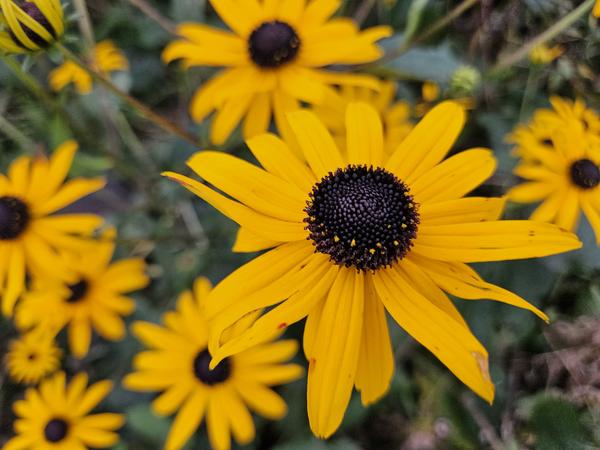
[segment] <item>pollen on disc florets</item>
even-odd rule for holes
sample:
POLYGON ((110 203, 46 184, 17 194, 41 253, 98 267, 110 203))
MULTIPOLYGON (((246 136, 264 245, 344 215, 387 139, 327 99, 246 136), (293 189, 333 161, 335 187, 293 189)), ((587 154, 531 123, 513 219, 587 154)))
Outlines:
MULTIPOLYGON (((57 37, 56 31, 52 25, 35 3, 31 2, 23 2, 19 7, 24 12, 43 27, 45 29, 55 38, 57 37)), ((25 25, 21 24, 23 31, 37 46, 44 47, 49 45, 50 43, 44 39, 35 32, 25 25)), ((9 33, 12 39, 16 44, 25 49, 29 48, 22 42, 19 39, 13 31, 9 29, 9 33)))
POLYGON ((588 159, 580 159, 572 164, 570 168, 570 175, 574 184, 583 189, 592 189, 596 187, 600 184, 600 167, 592 161, 588 159))
POLYGON ((250 56, 254 63, 263 68, 275 68, 291 61, 296 57, 300 47, 300 40, 295 30, 287 23, 275 20, 263 23, 252 32, 249 38, 249 50, 250 56))
POLYGON ((314 186, 307 204, 305 221, 316 251, 329 255, 332 261, 339 265, 365 271, 374 271, 392 264, 406 256, 411 247, 416 236, 419 220, 418 209, 406 185, 393 174, 381 168, 368 167, 364 165, 350 165, 325 176, 314 186))
POLYGON ((206 349, 199 352, 193 362, 193 368, 195 376, 204 384, 211 385, 222 383, 229 379, 231 372, 231 361, 227 358, 223 359, 212 371, 209 367, 212 358, 209 352, 206 349))
POLYGON ((23 201, 18 198, 10 196, 0 197, 0 240, 10 240, 18 238, 26 229, 30 220, 30 213, 29 208, 23 201))

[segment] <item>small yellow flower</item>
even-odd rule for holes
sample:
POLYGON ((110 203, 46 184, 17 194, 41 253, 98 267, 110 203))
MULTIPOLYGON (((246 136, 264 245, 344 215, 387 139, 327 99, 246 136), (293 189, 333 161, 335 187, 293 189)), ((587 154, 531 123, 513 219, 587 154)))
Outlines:
POLYGON ((381 57, 382 52, 374 43, 391 34, 390 27, 375 27, 361 32, 356 24, 349 18, 332 17, 341 4, 341 0, 276 0, 261 2, 257 0, 209 0, 212 6, 232 32, 202 24, 189 23, 180 25, 177 31, 182 38, 167 46, 163 54, 165 62, 182 59, 185 67, 198 66, 225 67, 222 71, 198 90, 191 102, 190 111, 194 120, 201 123, 212 111, 216 112, 211 128, 211 140, 216 144, 224 143, 238 124, 243 120, 243 134, 247 138, 267 131, 273 114, 280 133, 289 134, 289 126, 285 121, 285 113, 300 108, 301 102, 320 105, 341 101, 331 84, 347 84, 374 87, 376 82, 372 77, 324 70, 323 67, 335 64, 355 64, 371 62, 381 57))
POLYGON ((550 48, 543 44, 535 47, 530 53, 529 58, 533 64, 542 65, 549 64, 564 53, 564 49, 560 46, 556 45, 550 48))
POLYGON ((5 444, 2 450, 84 450, 90 448, 108 448, 118 443, 119 437, 116 432, 124 423, 123 415, 110 413, 89 414, 111 391, 113 384, 109 381, 100 381, 88 387, 88 378, 85 373, 77 373, 67 385, 65 372, 61 372, 42 382, 38 388, 29 388, 25 393, 25 399, 14 402, 13 409, 17 418, 14 423, 15 436, 5 444))
POLYGON ((440 90, 439 86, 436 82, 430 81, 425 81, 422 86, 422 97, 424 101, 430 103, 436 101, 440 96, 440 90))
MULTIPOLYGON (((70 84, 74 84, 76 90, 79 94, 84 95, 88 94, 92 91, 93 83, 92 77, 83 69, 70 60, 65 62, 60 66, 49 73, 49 84, 54 91, 60 91, 70 84)), ((124 53, 109 40, 105 40, 96 45, 91 63, 100 73, 107 75, 116 71, 120 71, 128 69, 128 62, 124 53)))
POLYGON ((596 2, 592 13, 594 17, 600 18, 600 0, 597 0, 596 2))
MULTIPOLYGON (((165 450, 177 450, 182 448, 205 418, 210 443, 215 450, 226 450, 230 448, 230 433, 242 446, 254 440, 255 430, 250 409, 264 417, 273 420, 282 418, 287 413, 287 407, 283 399, 268 387, 293 381, 299 378, 304 371, 296 364, 284 363, 297 353, 297 343, 291 340, 272 342, 282 330, 277 331, 244 351, 223 360, 212 370, 208 369, 211 357, 207 350, 208 336, 208 325, 205 315, 206 300, 211 290, 210 282, 202 277, 195 281, 193 291, 185 291, 178 300, 176 310, 164 313, 162 326, 144 322, 134 322, 133 331, 149 349, 140 353, 135 357, 133 364, 136 371, 124 377, 124 385, 130 389, 139 391, 162 392, 151 405, 155 413, 163 416, 177 413, 165 445, 165 450)), ((228 331, 227 335, 233 337, 247 329, 255 315, 251 315, 228 331)))
POLYGON ((69 282, 58 279, 45 278, 37 281, 29 292, 25 293, 16 310, 16 323, 22 329, 41 329, 55 334, 68 325, 69 346, 75 357, 82 358, 88 353, 93 328, 105 339, 113 341, 122 339, 125 335, 125 327, 121 317, 132 313, 135 308, 134 300, 123 294, 145 287, 148 283, 144 261, 140 258, 130 258, 110 263, 114 252, 114 229, 110 228, 103 236, 94 249, 70 261, 69 266, 76 274, 76 278, 69 282))
POLYGON ((62 352, 56 345, 53 338, 50 334, 35 331, 24 334, 9 343, 9 350, 6 356, 6 363, 10 377, 15 381, 19 383, 36 384, 45 377, 55 372, 60 366, 60 360, 62 352))
POLYGON ((335 140, 340 144, 340 148, 345 148, 346 131, 345 124, 345 118, 346 108, 349 103, 355 101, 364 101, 376 109, 380 116, 384 127, 384 144, 386 153, 391 152, 397 143, 405 138, 414 126, 411 120, 411 108, 409 103, 405 101, 395 101, 397 85, 391 81, 378 81, 379 86, 377 90, 362 87, 350 86, 340 86, 340 94, 343 100, 343 105, 341 109, 328 105, 315 106, 313 110, 332 133, 335 140))
POLYGON ((513 172, 527 181, 509 191, 508 195, 511 200, 521 203, 543 202, 533 213, 530 219, 555 223, 568 230, 576 230, 582 210, 595 232, 597 241, 600 246, 600 129, 595 127, 596 132, 591 132, 589 124, 600 124, 600 118, 594 111, 586 109, 582 101, 571 103, 562 99, 554 98, 553 103, 557 111, 541 110, 536 111, 533 128, 528 130, 528 125, 521 125, 511 138, 517 145, 516 152, 522 159, 513 172), (578 114, 573 114, 575 109, 579 109, 578 114))
MULTIPOLYGON (((422 117, 437 103, 442 100, 442 94, 440 86, 435 81, 425 81, 422 86, 421 90, 422 102, 417 103, 414 108, 414 113, 416 117, 422 117)), ((459 104, 466 109, 474 109, 474 101, 473 97, 467 97, 453 98, 452 99, 455 103, 459 104)))
POLYGON ((23 156, 15 160, 10 166, 7 176, 0 174, 0 294, 2 298, 2 310, 5 315, 11 315, 16 301, 25 288, 26 273, 36 278, 52 276, 67 280, 72 279, 73 273, 66 265, 63 259, 64 254, 77 254, 88 250, 95 245, 91 237, 103 220, 98 215, 73 213, 65 214, 54 214, 81 198, 101 189, 106 182, 101 178, 78 178, 65 182, 77 149, 77 142, 67 141, 56 149, 51 158, 40 156, 34 158, 23 156))
POLYGON ((19 2, 12 0, 0 0, 0 51, 5 51, 11 53, 22 53, 30 51, 36 51, 47 47, 62 36, 64 32, 63 10, 59 0, 35 0, 19 2))

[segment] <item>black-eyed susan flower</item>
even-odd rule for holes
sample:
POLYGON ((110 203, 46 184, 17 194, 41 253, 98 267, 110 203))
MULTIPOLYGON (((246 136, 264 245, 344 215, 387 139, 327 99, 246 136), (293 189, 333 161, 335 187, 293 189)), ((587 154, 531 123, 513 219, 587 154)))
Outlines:
POLYGON ((45 377, 55 372, 59 369, 62 352, 55 343, 52 334, 35 331, 23 334, 17 338, 10 341, 6 358, 6 364, 10 378, 19 383, 36 384, 45 377))
MULTIPOLYGON (((48 80, 51 87, 54 91, 59 91, 65 88, 68 84, 73 84, 77 92, 82 95, 88 94, 92 91, 93 85, 92 77, 83 69, 72 61, 65 61, 62 65, 50 72, 48 80)), ((114 72, 126 70, 128 67, 128 62, 126 57, 122 51, 110 40, 106 40, 97 44, 94 49, 90 64, 93 67, 101 74, 108 75, 114 72)))
MULTIPOLYGON (((566 229, 576 230, 582 210, 589 221, 596 235, 596 240, 600 245, 600 129, 595 136, 588 127, 588 123, 597 123, 600 119, 593 110, 587 110, 585 116, 544 114, 541 118, 550 117, 550 125, 538 128, 539 123, 529 130, 521 125, 511 138, 517 145, 516 152, 522 159, 513 172, 527 181, 510 190, 508 195, 511 200, 520 203, 531 203, 543 201, 530 216, 534 220, 553 222, 566 229)), ((563 100, 556 100, 560 105, 563 100)))
POLYGON ((211 140, 216 144, 223 144, 242 118, 244 136, 249 137, 266 132, 273 114, 280 132, 287 133, 289 128, 284 117, 287 111, 298 109, 301 101, 319 105, 341 102, 331 84, 350 84, 376 87, 375 80, 370 77, 322 70, 322 67, 334 64, 353 64, 370 62, 378 59, 383 53, 374 43, 392 32, 388 27, 377 27, 361 32, 352 20, 344 18, 330 18, 341 5, 341 0, 278 0, 263 2, 256 0, 210 0, 211 5, 232 32, 193 23, 183 24, 177 29, 181 39, 170 44, 163 53, 163 59, 167 62, 182 58, 185 66, 213 66, 227 68, 197 90, 190 106, 191 117, 198 122, 203 121, 212 111, 216 112, 211 129, 211 140))
POLYGON ((45 48, 63 35, 64 29, 63 11, 59 0, 34 0, 28 1, 0 0, 0 51, 12 53, 21 53, 35 51, 45 48))
POLYGON ((41 382, 38 388, 29 388, 25 394, 25 398, 14 403, 13 410, 17 418, 14 423, 14 429, 16 436, 6 443, 2 450, 84 450, 88 448, 108 448, 118 443, 119 437, 116 431, 125 423, 122 414, 107 413, 89 414, 108 395, 112 388, 112 383, 106 380, 98 382, 88 387, 88 376, 83 373, 77 373, 67 385, 65 373, 61 372, 41 382))
POLYGON ((331 132, 340 149, 344 149, 346 133, 345 126, 345 113, 347 105, 351 102, 361 101, 369 104, 379 112, 382 121, 384 133, 384 147, 386 154, 390 153, 398 143, 405 138, 413 127, 411 120, 411 108, 408 102, 401 100, 396 101, 396 83, 389 81, 378 81, 379 85, 378 90, 362 87, 345 85, 340 88, 340 94, 343 100, 343 107, 335 109, 332 105, 315 106, 313 110, 331 132))
POLYGON ((530 310, 545 320, 545 314, 515 294, 484 281, 466 263, 540 257, 581 247, 581 243, 570 233, 550 224, 527 221, 500 221, 504 198, 464 197, 494 173, 496 161, 488 149, 470 149, 443 160, 463 127, 466 112, 457 103, 443 102, 426 115, 388 158, 384 155, 382 125, 378 113, 365 103, 350 104, 346 112, 347 148, 342 153, 322 123, 309 111, 290 112, 288 119, 308 164, 301 162, 281 139, 268 134, 249 139, 248 146, 264 170, 227 154, 200 151, 187 164, 216 189, 176 173, 165 173, 242 226, 237 245, 250 250, 273 248, 227 276, 211 293, 207 309, 211 326, 209 348, 213 357, 212 366, 280 329, 307 317, 304 335, 304 351, 309 362, 308 383, 308 415, 313 433, 328 438, 340 425, 354 386, 361 392, 363 404, 372 403, 387 392, 394 367, 385 311, 403 328, 444 363, 462 382, 491 403, 495 390, 488 373, 488 353, 474 336, 445 293, 468 299, 492 299, 530 310), (273 306, 240 336, 224 342, 222 333, 248 313, 273 306))
POLYGON ((110 228, 92 250, 69 261, 68 266, 77 275, 68 282, 57 278, 46 278, 37 280, 29 291, 25 293, 16 311, 15 318, 17 325, 22 329, 41 329, 55 334, 67 326, 69 346, 75 357, 82 358, 88 353, 93 329, 105 339, 116 342, 125 336, 125 327, 122 317, 131 314, 135 308, 135 301, 124 294, 146 287, 149 281, 145 271, 145 262, 140 258, 132 258, 122 259, 111 263, 115 247, 114 238, 114 229, 110 228))
MULTIPOLYGON (((230 436, 243 445, 252 441, 256 432, 250 410, 270 420, 281 419, 288 411, 284 400, 268 387, 290 382, 302 376, 302 368, 295 364, 285 363, 297 353, 296 341, 287 340, 272 342, 281 331, 276 331, 256 345, 228 358, 224 358, 215 368, 209 369, 211 357, 207 350, 208 336, 208 326, 205 316, 206 300, 211 289, 210 281, 202 277, 195 281, 193 291, 185 291, 178 300, 176 310, 163 314, 163 326, 145 322, 134 322, 133 332, 149 349, 138 354, 132 363, 136 371, 124 377, 124 385, 130 389, 139 391, 162 392, 152 403, 152 410, 159 415, 169 415, 177 413, 164 446, 165 450, 177 450, 184 446, 204 419, 213 449, 226 450, 230 448, 230 436)), ((233 337, 246 329, 251 322, 251 317, 231 328, 226 334, 233 337)))
POLYGON ((34 158, 23 156, 15 160, 10 166, 7 175, 0 174, 0 295, 2 299, 2 310, 5 315, 11 315, 15 302, 24 290, 27 272, 35 278, 51 276, 67 280, 72 279, 74 273, 66 266, 63 256, 70 254, 77 254, 89 250, 94 244, 90 237, 102 222, 102 218, 93 214, 53 214, 81 198, 102 188, 106 182, 101 178, 77 178, 65 182, 78 146, 74 141, 67 141, 56 149, 50 158, 39 156, 34 158))

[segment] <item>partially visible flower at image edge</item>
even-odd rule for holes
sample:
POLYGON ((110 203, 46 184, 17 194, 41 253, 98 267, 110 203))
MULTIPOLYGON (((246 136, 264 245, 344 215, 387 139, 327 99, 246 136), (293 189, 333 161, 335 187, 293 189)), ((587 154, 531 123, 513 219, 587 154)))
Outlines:
POLYGON ((42 156, 21 156, 11 163, 7 175, 0 174, 0 294, 3 315, 10 316, 17 300, 24 290, 27 275, 37 278, 54 277, 68 281, 73 279, 74 273, 65 265, 64 255, 85 253, 95 246, 93 234, 103 222, 102 217, 94 214, 72 213, 54 214, 76 201, 104 187, 106 181, 102 178, 76 178, 66 181, 74 157, 78 147, 77 143, 70 140, 59 146, 49 158, 42 156))
POLYGON ((0 0, 0 51, 16 54, 41 50, 47 47, 64 34, 64 25, 63 10, 59 0, 35 0, 19 2, 12 0, 0 0))
MULTIPOLYGON (((163 326, 145 322, 135 322, 132 327, 133 333, 150 349, 137 354, 133 362, 135 371, 124 378, 123 385, 131 390, 162 393, 151 403, 154 413, 163 416, 177 413, 164 447, 167 450, 181 449, 205 419, 211 446, 217 450, 226 450, 230 448, 230 434, 241 445, 250 443, 255 438, 255 428, 249 409, 270 420, 280 419, 288 412, 285 402, 270 386, 285 384, 300 378, 304 370, 296 364, 284 363, 296 355, 298 344, 292 340, 273 341, 283 330, 278 330, 254 346, 223 360, 213 370, 209 369, 210 355, 207 350, 208 328, 204 312, 211 285, 207 278, 201 277, 195 281, 193 290, 182 293, 177 302, 176 309, 163 314, 163 326)), ((226 334, 233 337, 244 331, 252 322, 253 314, 230 329, 226 334)))
POLYGON ((595 17, 600 18, 600 0, 596 0, 596 2, 592 13, 594 16, 595 17))
MULTIPOLYGON (((77 92, 82 95, 88 94, 92 91, 93 85, 93 81, 91 75, 73 61, 68 60, 58 67, 50 72, 48 78, 50 86, 54 91, 59 91, 65 88, 68 84, 73 84, 77 92)), ((106 76, 110 75, 112 72, 128 70, 129 65, 126 56, 111 40, 104 40, 96 45, 94 49, 91 64, 98 72, 106 76)))
POLYGON ((124 294, 146 287, 149 279, 145 272, 146 265, 142 258, 127 258, 111 262, 115 249, 116 230, 110 226, 100 237, 94 248, 84 254, 70 259, 67 264, 76 277, 69 281, 50 277, 34 281, 33 285, 23 296, 16 309, 15 320, 18 327, 25 330, 32 329, 39 329, 56 335, 63 328, 68 327, 68 340, 70 349, 77 358, 83 358, 88 352, 92 335, 92 330, 96 330, 103 338, 112 341, 122 340, 127 332, 122 317, 131 314, 135 309, 135 301, 124 294))
POLYGON ((211 5, 232 32, 197 23, 182 24, 177 28, 181 39, 169 44, 164 51, 163 58, 166 63, 182 58, 184 67, 211 66, 225 68, 198 89, 190 104, 191 117, 200 123, 214 111, 210 138, 215 145, 223 144, 243 118, 243 136, 248 138, 267 131, 273 114, 280 133, 290 135, 289 126, 285 120, 285 113, 300 108, 301 101, 316 105, 337 105, 341 110, 344 104, 331 85, 346 84, 377 88, 377 81, 371 76, 330 71, 321 68, 334 64, 357 64, 375 61, 384 54, 374 43, 392 33, 390 27, 380 26, 361 31, 350 18, 331 18, 342 2, 338 0, 279 0, 263 2, 248 0, 242 2, 230 0, 210 0, 211 5))
POLYGON ((36 384, 42 379, 58 370, 60 366, 60 360, 62 352, 55 342, 51 334, 37 331, 25 333, 9 342, 6 357, 6 365, 10 378, 17 383, 36 384))
MULTIPOLYGON (((542 128, 541 135, 536 136, 536 123, 519 125, 509 140, 516 145, 515 154, 521 158, 513 173, 525 181, 513 188, 507 194, 510 200, 519 203, 529 203, 542 202, 531 215, 531 219, 540 221, 553 222, 566 229, 573 230, 577 228, 582 210, 589 221, 596 235, 596 241, 600 246, 600 128, 595 133, 589 123, 600 123, 600 116, 592 110, 585 109, 585 121, 582 115, 563 115, 554 117, 551 110, 536 110, 538 119, 543 112, 551 117, 553 126, 542 128)), ((569 104, 563 100, 553 99, 553 105, 569 104)))
POLYGON ((17 418, 14 423, 15 436, 4 445, 3 450, 67 450, 111 447, 118 443, 119 437, 116 431, 124 424, 124 415, 109 413, 89 414, 109 393, 113 384, 107 380, 98 382, 88 387, 88 376, 84 373, 78 373, 67 384, 65 372, 60 372, 52 377, 42 381, 39 387, 27 389, 24 399, 16 401, 13 405, 13 410, 17 418))
POLYGON ((386 394, 395 368, 385 311, 404 329, 446 365, 462 382, 490 403, 495 393, 488 369, 488 354, 445 293, 469 300, 491 299, 527 309, 548 321, 546 314, 515 294, 485 281, 465 263, 542 257, 582 247, 576 236, 553 225, 529 221, 500 220, 505 198, 463 197, 489 178, 497 166, 490 149, 470 149, 444 159, 466 123, 465 110, 455 102, 444 102, 433 108, 388 157, 383 152, 383 129, 378 113, 366 103, 351 103, 346 112, 347 150, 341 153, 325 126, 308 110, 287 114, 307 164, 297 158, 283 140, 269 133, 247 140, 248 147, 264 169, 225 153, 202 151, 190 158, 188 166, 214 188, 188 177, 168 171, 164 175, 190 190, 241 226, 236 246, 247 251, 271 249, 233 272, 214 288, 207 303, 210 331, 211 367, 273 333, 307 317, 304 332, 304 352, 309 363, 307 400, 310 427, 318 437, 330 437, 341 423, 354 386, 367 406, 386 394), (251 312, 271 307, 247 331, 230 340, 223 340, 223 332, 251 312))

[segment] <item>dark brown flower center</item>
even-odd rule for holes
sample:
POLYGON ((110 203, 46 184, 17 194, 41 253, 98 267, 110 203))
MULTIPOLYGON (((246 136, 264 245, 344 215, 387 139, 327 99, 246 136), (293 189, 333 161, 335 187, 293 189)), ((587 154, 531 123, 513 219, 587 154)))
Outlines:
POLYGON ((21 235, 26 229, 30 220, 30 214, 28 206, 23 201, 18 198, 9 196, 0 197, 0 240, 10 240, 15 239, 21 235))
POLYGON ((588 159, 582 159, 572 163, 570 170, 571 179, 575 185, 583 189, 592 189, 596 187, 600 184, 600 167, 592 161, 588 159))
POLYGON ((306 209, 307 217, 305 221, 316 251, 329 255, 336 264, 365 271, 369 270, 373 271, 391 265, 406 256, 413 244, 419 222, 418 210, 406 185, 393 174, 381 168, 351 165, 326 176, 314 186, 306 209))
POLYGON ((88 291, 89 285, 88 280, 82 279, 76 283, 67 286, 70 290, 70 295, 67 299, 67 303, 75 303, 83 299, 86 295, 88 291))
POLYGON ((223 360, 212 370, 208 367, 212 358, 208 350, 203 350, 198 353, 193 363, 193 368, 195 376, 203 383, 207 385, 212 385, 224 382, 231 376, 231 361, 227 358, 223 360))
MULTIPOLYGON (((57 34, 54 28, 35 3, 31 2, 23 2, 19 7, 30 17, 38 23, 45 29, 56 39, 57 34)), ((35 44, 41 47, 46 47, 49 43, 35 32, 25 25, 22 24, 23 31, 35 44)), ((28 48, 16 35, 12 30, 8 30, 12 39, 17 45, 26 49, 28 48)))
POLYGON ((262 24, 251 33, 249 40, 249 50, 251 58, 260 68, 275 68, 291 61, 296 57, 300 47, 300 40, 294 29, 286 23, 279 21, 270 21, 262 24))
POLYGON ((58 418, 52 418, 46 425, 44 429, 44 435, 47 441, 52 443, 56 443, 63 440, 67 435, 69 427, 67 422, 65 420, 58 418))

